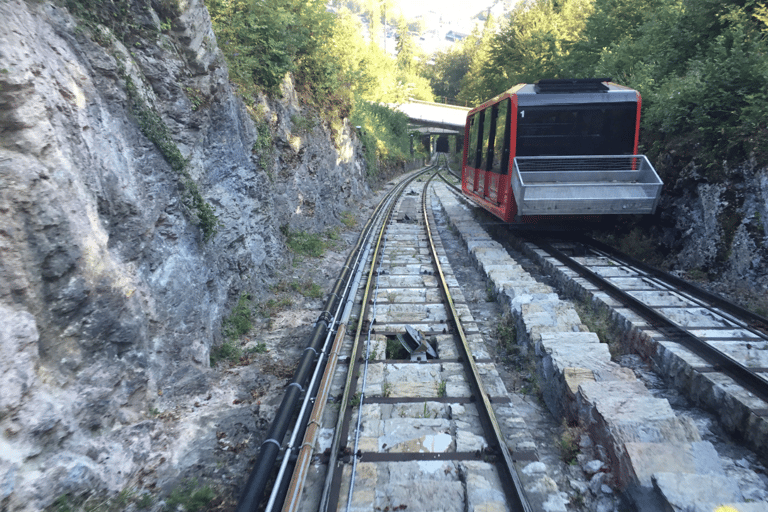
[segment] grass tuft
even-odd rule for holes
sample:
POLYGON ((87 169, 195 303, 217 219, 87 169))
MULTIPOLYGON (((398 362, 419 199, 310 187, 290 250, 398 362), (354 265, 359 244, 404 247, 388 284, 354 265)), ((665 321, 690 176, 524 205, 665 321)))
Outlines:
POLYGON ((230 339, 236 339, 245 334, 252 328, 251 317, 252 313, 251 306, 251 302, 249 296, 246 292, 242 292, 237 303, 231 312, 229 316, 222 321, 224 335, 230 339))
POLYGON ((561 460, 567 464, 572 465, 577 463, 577 456, 580 450, 579 443, 579 439, 582 432, 580 428, 576 426, 569 426, 567 422, 563 419, 563 431, 560 436, 559 441, 559 445, 561 453, 561 460))
POLYGON ((294 253, 300 256, 306 256, 318 258, 323 256, 326 248, 325 242, 316 234, 309 234, 303 231, 291 231, 288 226, 284 226, 280 229, 286 238, 286 243, 289 249, 294 253))
POLYGON ((210 355, 210 366, 213 367, 219 362, 223 361, 227 361, 233 364, 239 362, 243 354, 242 350, 237 341, 227 341, 212 349, 210 355))
POLYGON ((199 486, 197 480, 189 480, 179 487, 173 490, 166 501, 165 506, 165 511, 176 511, 180 505, 185 512, 195 512, 205 510, 212 501, 216 498, 216 494, 210 486, 199 486))

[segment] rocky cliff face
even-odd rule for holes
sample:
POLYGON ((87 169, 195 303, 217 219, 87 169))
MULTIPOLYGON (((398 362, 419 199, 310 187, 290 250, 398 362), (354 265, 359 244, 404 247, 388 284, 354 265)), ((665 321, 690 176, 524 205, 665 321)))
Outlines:
POLYGON ((725 294, 764 315, 768 315, 768 301, 764 300, 768 292, 768 169, 754 159, 735 166, 727 166, 719 173, 707 172, 703 166, 692 159, 682 165, 674 154, 665 154, 660 160, 658 167, 665 177, 665 185, 657 218, 653 219, 652 233, 658 245, 655 249, 664 257, 666 265, 703 284, 725 294))
MULTIPOLYGON (((320 121, 300 135, 292 133, 292 116, 314 117, 302 110, 286 81, 284 100, 245 106, 233 91, 202 0, 186 0, 169 16, 148 2, 124 1, 141 35, 128 42, 101 25, 87 24, 53 3, 10 0, 0 3, 0 256, 0 500, 3 510, 40 510, 62 494, 102 490, 113 492, 138 483, 149 470, 172 474, 199 462, 186 456, 197 436, 212 435, 209 428, 189 428, 171 440, 155 411, 166 401, 191 401, 210 394, 209 350, 220 335, 221 318, 242 290, 259 298, 283 268, 288 256, 279 227, 319 231, 338 224, 339 215, 369 193, 354 137, 346 124, 334 133, 320 121), (158 115, 184 159, 193 184, 218 216, 218 231, 206 243, 189 200, 190 188, 146 134, 137 102, 158 115), (247 108, 270 123, 276 135, 274 153, 258 155, 253 148, 260 138, 247 108)), ((244 424, 252 411, 238 411, 244 424)))

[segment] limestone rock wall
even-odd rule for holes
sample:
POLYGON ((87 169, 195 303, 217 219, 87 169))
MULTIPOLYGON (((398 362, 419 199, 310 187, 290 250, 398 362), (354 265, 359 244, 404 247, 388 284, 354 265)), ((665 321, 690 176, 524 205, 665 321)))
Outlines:
POLYGON ((160 31, 161 18, 148 1, 126 0, 143 35, 127 45, 107 29, 86 26, 58 3, 9 0, 0 3, 0 224, 0 509, 39 510, 63 493, 84 489, 116 491, 135 481, 138 474, 164 462, 183 465, 183 453, 152 454, 160 428, 149 412, 153 399, 205 392, 209 376, 208 357, 211 346, 220 336, 221 319, 241 290, 260 298, 288 260, 280 226, 316 231, 338 225, 339 214, 369 193, 361 156, 349 125, 334 134, 319 119, 309 133, 291 134, 292 115, 313 116, 301 108, 287 81, 283 101, 259 100, 259 111, 276 132, 275 151, 264 166, 253 149, 259 135, 246 107, 234 93, 202 0, 183 0, 170 30, 160 31), (220 222, 217 234, 206 243, 185 201, 183 185, 153 142, 145 138, 129 105, 128 82, 165 122, 203 196, 214 209, 220 222))
MULTIPOLYGON (((752 289, 749 293, 764 297, 768 287, 768 168, 753 160, 734 166, 728 166, 719 176, 709 176, 703 167, 692 162, 676 172, 671 172, 670 156, 666 155, 659 166, 669 175, 666 181, 655 229, 656 237, 669 265, 674 269, 686 271, 698 270, 716 279, 715 286, 719 291, 737 296, 741 289, 752 289)), ((755 304, 760 309, 767 305, 755 304)))

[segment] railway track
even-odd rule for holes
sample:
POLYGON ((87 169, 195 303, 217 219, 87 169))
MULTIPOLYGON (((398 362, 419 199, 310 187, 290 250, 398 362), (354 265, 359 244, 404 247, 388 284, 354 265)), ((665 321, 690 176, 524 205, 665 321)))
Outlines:
POLYGON ((604 246, 552 239, 552 233, 539 233, 550 241, 524 240, 526 233, 512 232, 478 211, 454 205, 465 201, 448 177, 442 201, 452 221, 458 230, 473 234, 479 227, 475 215, 514 256, 507 265, 523 262, 526 270, 540 276, 535 285, 525 273, 513 280, 492 276, 500 258, 488 258, 471 247, 472 235, 462 235, 479 266, 483 267, 503 300, 507 302, 518 322, 518 341, 533 350, 544 401, 554 416, 578 423, 605 452, 602 456, 623 495, 640 511, 673 510, 738 510, 742 512, 767 510, 768 498, 765 482, 765 444, 764 401, 756 396, 765 370, 764 320, 680 281, 625 258, 604 246), (658 387, 658 377, 647 378, 647 370, 634 371, 616 363, 625 357, 613 357, 604 343, 583 324, 573 308, 552 295, 556 288, 560 296, 595 305, 616 328, 607 338, 622 355, 636 349, 645 361, 650 361, 658 376, 672 383, 699 406, 716 414, 712 420, 701 418, 704 413, 672 408, 665 397, 671 395, 658 387), (708 422, 718 423, 735 436, 723 438, 713 432, 708 422), (748 368, 747 376, 731 373, 735 366, 729 359, 748 368), (622 288, 631 296, 609 295, 603 288, 622 288), (691 350, 700 343, 708 344, 707 354, 697 355, 691 350), (712 359, 712 350, 725 351, 724 359, 712 359), (741 437, 755 452, 736 445, 741 437), (748 381, 749 390, 737 384, 736 379, 748 381), (577 273, 576 267, 585 275, 597 274, 588 280, 577 273))
MULTIPOLYGON (((573 298, 593 300, 623 324, 629 338, 627 345, 648 359, 653 359, 663 375, 694 403, 716 415, 727 431, 744 438, 764 459, 768 460, 768 320, 742 308, 735 304, 672 275, 642 263, 598 241, 580 236, 550 235, 518 231, 510 238, 517 241, 515 245, 552 275, 557 276, 558 288, 573 298)), ((453 183, 449 183, 455 192, 460 191, 453 183)))
POLYGON ((506 391, 459 289, 440 241, 433 233, 431 208, 426 208, 428 180, 425 172, 408 177, 384 199, 361 247, 360 260, 343 293, 343 312, 328 312, 327 347, 327 363, 304 388, 317 397, 301 409, 294 433, 269 436, 262 447, 285 446, 270 495, 252 491, 253 476, 237 510, 256 510, 266 502, 266 510, 442 510, 483 509, 521 511, 531 510, 514 466, 517 459, 529 462, 533 454, 523 451, 512 453, 506 443, 513 438, 507 425, 517 425, 506 391), (501 414, 506 426, 500 425, 496 414, 501 414))
POLYGON ((629 344, 633 349, 654 361, 664 376, 697 405, 715 414, 726 429, 747 440, 750 446, 768 460, 768 329, 768 320, 676 277, 643 264, 595 240, 542 237, 529 237, 524 248, 561 281, 562 287, 575 297, 587 297, 614 312, 614 316, 624 324, 629 344))
POLYGON ((361 318, 362 333, 356 338, 347 379, 342 402, 329 464, 329 475, 319 510, 356 510, 412 508, 418 510, 463 510, 467 507, 492 506, 510 510, 529 510, 513 462, 490 402, 504 403, 503 386, 491 365, 443 252, 439 239, 433 238, 426 201, 427 179, 407 185, 381 230, 362 303, 367 304, 361 318), (398 338, 410 328, 430 347, 413 345, 413 354, 402 353, 398 338), (474 480, 488 482, 481 489, 465 483, 474 480), (496 392, 494 398, 486 391, 489 387, 496 392), (428 359, 418 362, 424 354, 428 359))

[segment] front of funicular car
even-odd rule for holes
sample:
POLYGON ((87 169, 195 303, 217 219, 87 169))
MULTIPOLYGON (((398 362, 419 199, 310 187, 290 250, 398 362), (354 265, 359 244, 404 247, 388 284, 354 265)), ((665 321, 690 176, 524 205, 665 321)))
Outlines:
POLYGON ((641 100, 638 91, 612 83, 607 79, 582 79, 577 80, 541 80, 535 84, 527 84, 517 90, 516 138, 511 168, 511 185, 517 208, 516 219, 523 222, 527 216, 585 216, 619 214, 652 214, 658 202, 662 183, 646 156, 637 154, 641 100))

